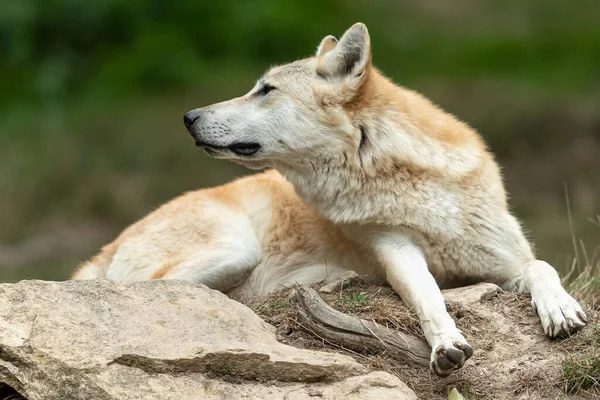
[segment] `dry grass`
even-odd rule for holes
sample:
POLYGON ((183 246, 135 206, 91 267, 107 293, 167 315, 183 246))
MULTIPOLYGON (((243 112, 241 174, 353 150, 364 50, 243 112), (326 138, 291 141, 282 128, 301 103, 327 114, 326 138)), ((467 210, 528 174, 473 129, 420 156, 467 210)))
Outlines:
MULTIPOLYGON (((343 313, 381 324, 391 331, 398 331, 423 336, 418 317, 411 311, 406 308, 397 294, 389 287, 369 284, 360 278, 355 278, 345 282, 335 291, 331 293, 319 293, 329 306, 343 313)), ((288 335, 297 330, 307 330, 298 319, 292 290, 287 289, 275 293, 247 305, 251 308, 262 318, 276 327, 282 341, 291 345, 296 337, 288 335)), ((318 348, 333 346, 338 347, 333 343, 325 343, 322 339, 316 338, 318 348)), ((302 342, 306 341, 309 337, 303 337, 302 342)), ((314 287, 318 289, 319 284, 314 287)))
MULTIPOLYGON (((579 300, 587 303, 596 310, 600 303, 600 242, 589 250, 582 239, 578 238, 575 233, 575 229, 571 209, 570 200, 567 187, 565 185, 565 196, 574 257, 569 272, 563 277, 563 283, 567 289, 579 300)), ((600 214, 595 217, 589 219, 590 223, 596 225, 600 233, 600 214)))
POLYGON ((340 312, 360 318, 364 320, 373 321, 378 323, 393 331, 398 331, 415 334, 419 336, 423 335, 418 318, 416 315, 405 307, 400 298, 390 287, 377 285, 368 284, 360 278, 356 278, 345 282, 335 292, 329 293, 320 293, 324 300, 332 307, 340 312))
POLYGON ((562 365, 562 375, 564 379, 562 383, 565 393, 574 394, 581 394, 582 392, 600 394, 600 324, 598 324, 591 333, 570 339, 570 354, 564 361, 562 365))
MULTIPOLYGON (((600 305, 600 244, 595 246, 589 251, 584 242, 573 235, 573 247, 575 256, 570 269, 563 279, 563 282, 569 291, 573 293, 578 299, 587 303, 597 310, 600 305)), ((590 219, 591 223, 597 224, 600 232, 600 215, 596 215, 596 219, 590 219)))
MULTIPOLYGON (((562 368, 563 383, 565 392, 571 394, 593 393, 598 395, 600 391, 600 324, 598 324, 591 333, 585 336, 573 338, 574 346, 569 356, 563 361, 562 368)), ((572 237, 574 257, 570 271, 563 279, 564 284, 575 297, 589 305, 593 309, 597 311, 600 307, 600 244, 593 248, 590 253, 584 242, 575 236, 568 194, 566 198, 569 214, 569 221, 572 237)), ((594 218, 590 218, 590 222, 596 225, 600 230, 600 214, 594 218)))

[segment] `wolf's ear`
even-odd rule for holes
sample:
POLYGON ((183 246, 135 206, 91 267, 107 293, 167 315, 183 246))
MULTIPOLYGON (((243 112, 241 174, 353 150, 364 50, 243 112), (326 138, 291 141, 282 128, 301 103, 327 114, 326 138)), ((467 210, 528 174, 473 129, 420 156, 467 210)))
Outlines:
POLYGON ((334 36, 330 35, 324 37, 320 43, 315 54, 316 57, 319 57, 330 51, 335 48, 338 42, 338 41, 334 36))
POLYGON ((346 31, 335 47, 330 50, 325 52, 321 58, 318 65, 318 72, 323 75, 329 77, 352 78, 359 78, 371 64, 371 49, 369 33, 365 25, 361 23, 356 23, 346 31))

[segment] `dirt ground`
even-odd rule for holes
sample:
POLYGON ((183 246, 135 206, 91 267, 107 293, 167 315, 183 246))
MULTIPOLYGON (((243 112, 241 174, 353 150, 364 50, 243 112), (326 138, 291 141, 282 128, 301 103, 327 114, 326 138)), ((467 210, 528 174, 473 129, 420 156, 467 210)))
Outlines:
MULTIPOLYGON (((280 292, 249 306, 268 322, 276 326, 279 340, 293 346, 346 353, 373 370, 385 370, 401 378, 423 399, 447 399, 449 391, 455 387, 467 399, 591 399, 600 398, 597 370, 584 378, 585 384, 565 378, 565 368, 576 366, 592 352, 596 352, 595 343, 600 335, 597 310, 586 306, 586 312, 590 320, 587 327, 575 336, 566 339, 550 340, 543 333, 540 322, 531 309, 529 296, 492 290, 481 295, 466 287, 444 292, 448 309, 474 349, 474 355, 462 368, 446 378, 439 378, 425 368, 396 361, 383 354, 360 354, 318 337, 304 329, 297 317, 297 310, 293 288, 280 292)), ((330 293, 320 293, 325 301, 336 310, 367 320, 376 321, 392 330, 422 335, 418 319, 402 303, 400 299, 389 287, 365 284, 359 277, 342 284, 330 293)), ((599 363, 595 355, 591 363, 599 363)))

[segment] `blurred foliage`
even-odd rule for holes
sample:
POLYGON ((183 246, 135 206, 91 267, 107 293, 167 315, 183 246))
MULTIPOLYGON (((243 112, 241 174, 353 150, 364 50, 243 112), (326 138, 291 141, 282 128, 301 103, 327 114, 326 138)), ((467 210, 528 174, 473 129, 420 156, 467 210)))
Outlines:
POLYGON ((65 101, 86 90, 108 91, 112 94, 169 90, 184 86, 198 78, 206 66, 225 62, 266 64, 306 56, 324 32, 341 32, 357 19, 369 21, 379 64, 393 66, 393 75, 408 81, 430 75, 472 78, 473 74, 480 76, 504 77, 543 89, 574 91, 585 89, 590 81, 597 80, 600 57, 600 30, 591 0, 579 1, 577 7, 560 0, 534 1, 517 4, 493 0, 477 4, 464 1, 426 1, 419 5, 396 1, 362 2, 308 0, 301 2, 261 0, 256 1, 234 0, 218 2, 183 0, 107 0, 100 2, 77 0, 2 0, 0 19, 0 51, 3 56, 0 79, 3 104, 21 102, 65 101))
POLYGON ((323 3, 317 0, 298 2, 252 1, 222 1, 110 0, 95 2, 79 0, 48 1, 26 0, 4 0, 1 4, 3 12, 0 18, 0 50, 4 57, 0 81, 0 90, 12 96, 3 96, 3 102, 26 101, 59 101, 71 98, 85 89, 111 92, 111 94, 127 94, 134 90, 143 92, 175 89, 197 79, 207 64, 248 62, 260 60, 261 63, 293 58, 308 48, 306 44, 314 45, 316 27, 329 25, 324 21, 315 20, 315 15, 333 15, 343 2, 337 1, 323 3), (306 29, 307 22, 312 20, 312 29, 306 29))
POLYGON ((596 0, 535 0, 524 2, 449 0, 404 1, 390 0, 269 1, 139 0, 0 0, 0 247, 0 281, 29 277, 64 278, 76 261, 90 256, 93 250, 116 235, 121 228, 182 191, 219 184, 246 172, 230 163, 210 159, 196 152, 182 127, 181 116, 187 110, 244 93, 267 66, 309 56, 326 33, 338 36, 355 21, 366 22, 371 34, 375 64, 397 82, 420 91, 477 128, 483 134, 503 166, 518 215, 525 219, 542 253, 559 267, 568 266, 570 239, 566 220, 564 184, 568 184, 579 236, 600 244, 589 232, 598 232, 584 219, 599 212, 600 150, 600 26, 597 20, 600 8, 596 0))

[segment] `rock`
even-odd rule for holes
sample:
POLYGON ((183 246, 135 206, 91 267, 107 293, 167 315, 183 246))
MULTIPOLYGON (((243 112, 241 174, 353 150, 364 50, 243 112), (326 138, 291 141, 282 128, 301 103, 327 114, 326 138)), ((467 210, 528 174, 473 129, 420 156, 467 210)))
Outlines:
POLYGON ((273 327, 264 322, 247 307, 203 286, 180 281, 150 281, 127 284, 120 284, 104 280, 59 282, 26 281, 15 284, 0 284, 0 382, 5 382, 29 400, 46 399, 253 399, 305 399, 316 393, 324 399, 350 398, 405 399, 416 398, 413 392, 398 379, 382 371, 364 375, 367 369, 345 355, 294 348, 277 342, 273 327))
POLYGON ((318 291, 325 293, 330 293, 334 291, 339 288, 343 284, 351 284, 355 279, 359 279, 359 275, 355 272, 350 270, 343 273, 330 282, 322 286, 318 291))
POLYGON ((312 400, 316 397, 320 399, 329 400, 386 400, 409 399, 418 399, 413 391, 406 386, 400 379, 382 371, 377 371, 366 375, 349 378, 337 383, 329 385, 321 389, 315 388, 309 391, 294 392, 290 393, 286 399, 293 400, 312 400))
POLYGON ((502 289, 496 285, 491 283, 480 283, 469 286, 452 289, 443 290, 442 293, 446 302, 451 303, 460 303, 464 305, 470 305, 488 301, 502 292, 502 289))

